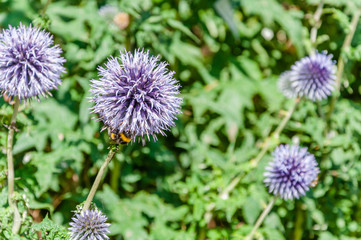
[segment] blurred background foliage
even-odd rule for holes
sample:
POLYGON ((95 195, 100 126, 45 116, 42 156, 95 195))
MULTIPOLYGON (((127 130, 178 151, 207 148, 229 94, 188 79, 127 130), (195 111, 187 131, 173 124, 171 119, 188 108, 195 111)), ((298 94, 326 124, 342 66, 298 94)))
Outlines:
MULTIPOLYGON (((316 23, 311 20, 320 0, 178 0, 174 1, 156 0, 109 1, 79 0, 40 1, 28 0, 0 0, 0 27, 18 26, 20 22, 44 27, 54 35, 54 40, 64 50, 67 72, 58 91, 53 91, 54 97, 22 105, 18 120, 14 150, 15 158, 16 189, 21 211, 28 211, 27 224, 21 228, 24 239, 37 236, 41 230, 45 239, 64 239, 60 232, 67 228, 76 206, 85 199, 96 174, 108 151, 108 134, 100 131, 101 126, 90 112, 89 85, 91 79, 97 78, 97 66, 104 64, 109 55, 118 56, 120 51, 143 48, 167 61, 182 85, 183 113, 168 136, 142 146, 137 143, 123 147, 111 164, 106 177, 95 197, 95 203, 110 218, 112 239, 140 240, 145 239, 242 239, 250 230, 270 198, 262 181, 264 167, 271 157, 269 152, 254 169, 250 160, 257 155, 265 139, 278 125, 292 102, 284 98, 277 88, 277 76, 310 51, 309 29, 316 23), (235 177, 244 176, 230 192, 225 191, 235 177), (112 6, 117 15, 104 11, 99 14, 99 9, 106 5, 112 6), (40 223, 45 218, 43 222, 30 229, 31 223, 40 223)), ((348 240, 361 238, 361 147, 361 110, 360 94, 361 26, 357 27, 350 49, 340 51, 345 37, 350 30, 350 18, 359 5, 359 0, 326 0, 317 42, 319 51, 326 50, 334 55, 335 61, 342 53, 347 58, 340 98, 337 102, 327 130, 323 115, 329 108, 330 99, 322 101, 319 106, 309 101, 301 101, 278 141, 273 143, 299 143, 315 155, 321 167, 318 185, 297 201, 278 201, 255 238, 272 240, 293 239, 348 240)), ((7 129, 3 126, 0 130, 0 217, 0 237, 7 239, 11 215, 7 207, 6 162, 5 150, 7 129)), ((9 123, 12 111, 11 105, 0 98, 0 125, 9 123)))

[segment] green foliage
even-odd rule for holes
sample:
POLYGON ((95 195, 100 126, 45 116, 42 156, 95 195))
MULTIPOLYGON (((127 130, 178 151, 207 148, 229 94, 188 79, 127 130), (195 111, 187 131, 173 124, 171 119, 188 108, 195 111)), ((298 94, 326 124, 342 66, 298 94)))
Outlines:
MULTIPOLYGON (((297 201, 278 201, 255 236, 259 239, 275 240, 294 239, 295 230, 302 232, 302 239, 328 239, 355 240, 361 238, 361 161, 361 110, 360 88, 361 26, 357 28, 350 49, 341 49, 345 36, 350 30, 351 16, 358 5, 359 0, 326 0, 317 40, 318 50, 328 50, 337 59, 341 55, 346 62, 340 99, 336 103, 328 125, 323 116, 330 108, 330 99, 322 101, 319 106, 312 102, 302 100, 279 138, 272 138, 272 148, 255 169, 250 160, 256 157, 265 140, 277 127, 292 102, 284 98, 277 88, 277 76, 310 50, 309 30, 314 24, 310 19, 320 0, 296 1, 263 0, 171 1, 158 0, 106 1, 59 0, 51 1, 43 16, 42 12, 47 1, 0 1, 0 28, 5 28, 10 24, 16 26, 21 22, 44 27, 54 35, 55 42, 64 50, 67 72, 63 77, 63 82, 52 98, 22 104, 17 121, 14 150, 17 199, 22 213, 28 213, 19 236, 11 236, 12 210, 8 207, 6 182, 7 166, 5 152, 7 128, 0 129, 0 239, 67 239, 67 229, 77 205, 84 201, 99 169, 107 154, 109 145, 106 132, 100 132, 101 124, 94 119, 88 97, 90 80, 97 77, 97 66, 102 65, 110 55, 118 56, 120 50, 144 48, 168 62, 182 86, 183 112, 167 137, 159 137, 159 141, 145 144, 135 143, 122 148, 110 164, 107 175, 102 182, 94 200, 98 208, 107 215, 112 239, 200 239, 242 239, 248 234, 259 215, 271 198, 263 184, 264 167, 272 157, 270 153, 277 144, 298 142, 316 156, 321 168, 318 185, 297 201), (129 15, 129 26, 123 29, 101 17, 97 10, 106 4, 113 4, 129 15), (228 194, 222 194, 232 181, 240 176, 240 181, 228 194), (299 220, 302 228, 296 226, 299 220)), ((12 112, 11 106, 0 98, 0 125, 9 124, 12 112)))
POLYGON ((65 240, 70 239, 67 231, 66 228, 59 226, 53 222, 46 216, 41 223, 37 224, 34 225, 32 229, 36 231, 41 233, 41 238, 45 240, 65 240))

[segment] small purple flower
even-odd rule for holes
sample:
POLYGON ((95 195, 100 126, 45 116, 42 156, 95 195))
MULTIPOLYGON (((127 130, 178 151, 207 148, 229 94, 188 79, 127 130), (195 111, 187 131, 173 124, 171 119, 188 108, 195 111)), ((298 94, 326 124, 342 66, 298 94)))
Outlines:
POLYGON ((332 60, 332 54, 328 55, 325 51, 319 54, 318 52, 311 56, 305 57, 298 61, 291 67, 291 71, 289 76, 292 83, 292 86, 300 97, 304 96, 313 101, 320 100, 327 98, 331 93, 334 88, 336 76, 335 74, 336 72, 335 61, 332 60))
POLYGON ((13 97, 16 96, 22 99, 27 99, 33 97, 46 96, 46 93, 50 95, 49 91, 57 88, 58 85, 61 84, 60 75, 66 71, 63 65, 65 59, 60 56, 62 51, 58 45, 53 46, 52 36, 48 33, 32 26, 27 27, 21 24, 16 28, 9 26, 9 29, 4 29, 0 35, 0 92, 13 97))
POLYGON ((110 224, 106 223, 107 217, 97 210, 87 210, 77 214, 72 218, 72 222, 70 224, 71 227, 69 228, 70 234, 70 240, 82 240, 86 239, 93 240, 99 240, 110 239, 106 234, 110 233, 109 228, 110 224))
POLYGON ((310 187, 317 178, 319 171, 314 155, 307 152, 307 148, 301 148, 297 145, 290 146, 288 145, 280 145, 273 151, 273 159, 266 168, 266 172, 264 174, 265 178, 264 183, 274 195, 278 195, 285 200, 289 199, 298 198, 306 194, 310 187))
POLYGON ((155 134, 160 134, 165 135, 164 131, 168 130, 174 123, 176 115, 180 113, 180 105, 182 98, 178 96, 180 86, 173 76, 174 72, 168 70, 165 62, 159 62, 159 57, 150 57, 148 51, 138 50, 133 53, 129 52, 121 53, 121 57, 110 57, 104 67, 98 67, 100 78, 99 80, 92 80, 91 91, 93 95, 91 101, 95 103, 92 111, 99 115, 99 119, 104 122, 103 130, 107 128, 112 132, 117 133, 126 133, 134 139, 138 136, 143 142, 146 135, 149 141, 150 134, 155 141, 157 138, 155 134))
POLYGON ((283 94, 286 98, 293 98, 297 97, 297 93, 293 86, 292 88, 292 83, 290 79, 291 71, 285 71, 287 72, 283 72, 280 76, 277 84, 279 89, 283 94))

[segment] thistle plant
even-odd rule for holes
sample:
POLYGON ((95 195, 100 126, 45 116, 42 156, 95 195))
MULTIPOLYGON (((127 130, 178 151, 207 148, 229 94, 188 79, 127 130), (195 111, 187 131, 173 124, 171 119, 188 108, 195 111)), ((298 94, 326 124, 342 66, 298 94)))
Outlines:
POLYGON ((61 83, 60 75, 66 71, 63 66, 65 59, 60 56, 62 49, 57 45, 53 45, 53 40, 51 35, 43 30, 31 26, 27 27, 21 24, 15 28, 9 25, 9 29, 4 29, 0 35, 0 89, 1 93, 24 100, 35 97, 51 95, 50 90, 56 89, 61 83))
POLYGON ((321 53, 317 53, 307 57, 305 57, 298 61, 291 67, 291 71, 289 73, 289 78, 290 84, 296 94, 300 97, 305 97, 313 101, 320 100, 324 99, 331 95, 332 90, 334 89, 336 76, 336 68, 335 61, 332 60, 332 56, 330 53, 328 56, 326 51, 321 53))
POLYGON ((61 82, 60 75, 66 71, 63 65, 65 59, 60 56, 61 50, 59 46, 53 44, 52 36, 47 32, 31 26, 27 27, 21 24, 15 28, 11 26, 0 33, 0 90, 1 94, 5 94, 15 100, 13 113, 9 127, 7 143, 8 175, 8 199, 10 207, 14 209, 14 222, 12 232, 16 233, 19 231, 21 224, 20 214, 16 203, 13 199, 14 191, 14 167, 12 150, 16 118, 18 112, 20 101, 30 99, 34 97, 39 99, 40 95, 44 96, 51 95, 49 91, 56 88, 61 82))
MULTIPOLYGON (((316 24, 312 28, 310 32, 310 38, 312 49, 310 52, 310 56, 303 58, 295 63, 291 68, 280 75, 277 85, 282 94, 287 98, 293 99, 293 102, 277 127, 270 135, 266 137, 261 146, 261 149, 255 158, 251 159, 252 166, 253 168, 257 167, 259 162, 265 155, 272 146, 272 142, 278 142, 280 135, 291 118, 302 98, 307 98, 314 101, 323 99, 330 95, 335 85, 337 85, 337 75, 339 71, 336 71, 335 61, 332 60, 332 55, 327 55, 325 51, 321 53, 317 53, 315 47, 316 47, 317 31, 320 26, 320 19, 322 14, 323 4, 321 0, 313 17, 313 20, 316 24)), ((220 193, 219 196, 227 196, 238 184, 244 175, 240 174, 233 178, 229 185, 225 187, 225 190, 220 193)))
POLYGON ((297 199, 301 196, 305 195, 309 188, 316 179, 319 172, 319 168, 314 156, 307 151, 307 148, 301 148, 296 145, 291 146, 289 145, 280 145, 273 151, 273 159, 266 168, 266 172, 264 174, 265 178, 264 183, 269 188, 269 192, 281 197, 285 200, 297 198, 297 199))
POLYGON ((96 210, 90 210, 82 211, 74 216, 70 225, 69 232, 70 230, 70 240, 82 240, 86 239, 91 240, 104 240, 110 238, 106 234, 110 233, 109 228, 110 224, 106 222, 107 218, 100 210, 94 209, 96 210))
MULTIPOLYGON (((176 115, 180 113, 180 105, 183 99, 178 96, 180 86, 174 78, 174 72, 168 70, 166 62, 159 62, 159 57, 150 57, 148 51, 140 50, 136 50, 133 54, 130 52, 121 53, 120 57, 110 57, 104 67, 98 67, 100 79, 91 81, 92 85, 90 91, 92 94, 91 101, 95 104, 91 111, 100 115, 98 120, 104 123, 102 130, 107 129, 111 137, 122 136, 127 136, 127 141, 141 140, 144 146, 146 139, 150 142, 150 137, 157 141, 156 134, 165 135, 165 131, 170 129, 173 126, 176 115)), ((97 176, 84 205, 83 211, 88 210, 103 174, 107 166, 115 154, 114 147, 111 147, 108 155, 97 176)))
POLYGON ((297 145, 280 145, 273 151, 273 159, 266 168, 264 183, 269 188, 269 192, 274 194, 275 196, 270 202, 258 219, 252 230, 246 239, 251 240, 254 234, 272 208, 277 198, 279 197, 285 200, 293 200, 294 198, 298 198, 305 195, 309 188, 314 186, 317 179, 317 176, 320 171, 314 156, 307 151, 307 148, 301 148, 297 145))
POLYGON ((178 95, 180 86, 174 78, 174 72, 167 70, 167 63, 163 62, 159 63, 159 57, 150 57, 148 51, 136 50, 133 54, 129 52, 122 53, 120 58, 110 57, 104 67, 98 67, 100 78, 99 80, 92 80, 91 91, 93 95, 92 100, 95 104, 93 108, 93 112, 99 114, 101 120, 104 124, 103 130, 108 128, 112 131, 119 132, 129 132, 134 141, 137 137, 144 143, 146 139, 150 140, 150 136, 157 140, 156 134, 160 134, 165 135, 165 131, 170 129, 173 126, 176 115, 180 113, 180 104, 182 100, 178 95))

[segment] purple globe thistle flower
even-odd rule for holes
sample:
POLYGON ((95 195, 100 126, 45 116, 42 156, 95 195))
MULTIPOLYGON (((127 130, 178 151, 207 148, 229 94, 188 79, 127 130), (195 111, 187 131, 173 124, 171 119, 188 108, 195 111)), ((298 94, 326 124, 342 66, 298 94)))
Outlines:
POLYGON ((60 56, 62 51, 58 45, 53 46, 52 36, 48 33, 32 26, 27 27, 21 24, 16 28, 9 26, 9 29, 4 29, 0 35, 0 92, 13 97, 17 96, 21 99, 27 99, 41 95, 46 96, 46 92, 50 95, 49 91, 57 88, 58 85, 61 84, 60 75, 66 71, 63 65, 65 59, 60 56))
POLYGON ((264 183, 274 195, 278 195, 285 200, 289 199, 298 198, 306 194, 309 189, 309 186, 313 187, 313 182, 316 181, 319 170, 314 155, 307 152, 307 148, 301 148, 297 145, 290 146, 288 145, 280 145, 273 151, 273 159, 266 168, 266 172, 264 174, 265 178, 264 183))
POLYGON ((287 72, 283 72, 280 76, 277 84, 279 89, 283 94, 286 98, 293 98, 297 97, 297 93, 295 89, 292 85, 292 83, 290 79, 291 71, 285 71, 287 72))
POLYGON ((164 131, 173 126, 176 115, 180 113, 180 105, 182 98, 178 96, 180 86, 173 76, 175 72, 169 71, 166 67, 168 63, 162 62, 159 63, 159 57, 149 57, 149 51, 137 50, 134 55, 130 52, 121 53, 121 57, 110 57, 104 67, 98 67, 100 78, 99 80, 92 80, 91 91, 93 96, 90 100, 96 104, 93 108, 93 112, 97 113, 105 125, 102 130, 107 129, 113 133, 127 133, 133 140, 138 136, 145 143, 144 137, 146 136, 150 141, 150 134, 155 141, 157 138, 155 134, 160 134, 165 135, 164 131))
POLYGON ((331 95, 331 92, 334 88, 336 76, 335 74, 336 72, 335 61, 332 60, 332 54, 328 55, 326 51, 320 53, 316 53, 311 56, 305 57, 295 63, 291 68, 290 79, 292 83, 292 86, 300 97, 304 96, 308 98, 313 101, 320 100, 327 98, 327 96, 331 95))
POLYGON ((109 228, 110 224, 106 223, 107 217, 100 212, 102 211, 96 210, 87 210, 75 215, 72 219, 73 222, 70 223, 71 228, 69 228, 71 240, 81 240, 85 239, 94 240, 99 240, 110 239, 106 234, 110 233, 109 228))

